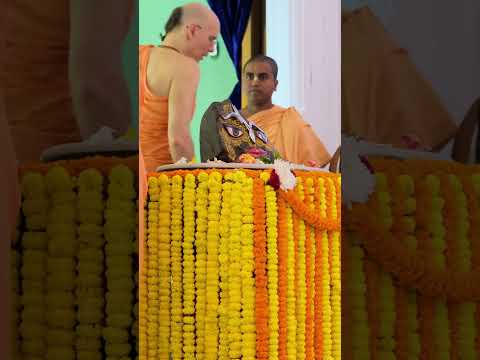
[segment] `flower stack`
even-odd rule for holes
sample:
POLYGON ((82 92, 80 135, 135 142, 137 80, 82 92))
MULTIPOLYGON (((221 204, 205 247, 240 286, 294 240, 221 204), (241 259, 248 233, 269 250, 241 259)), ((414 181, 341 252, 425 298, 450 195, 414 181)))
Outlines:
POLYGON ((76 340, 77 360, 101 359, 101 333, 103 317, 103 311, 105 304, 103 275, 105 271, 103 249, 105 241, 103 235, 103 215, 104 211, 103 188, 103 177, 98 170, 88 169, 81 172, 78 178, 78 199, 77 206, 79 227, 78 232, 77 273, 76 295, 78 310, 77 315, 76 340))
POLYGON ((133 302, 135 292, 133 255, 135 243, 135 230, 137 213, 133 171, 136 159, 131 160, 99 157, 95 158, 59 162, 48 164, 32 164, 21 169, 20 173, 22 184, 22 212, 18 227, 19 239, 12 249, 12 267, 19 269, 18 276, 12 271, 12 290, 16 291, 15 282, 21 286, 11 299, 18 298, 19 319, 17 329, 16 346, 12 346, 13 353, 18 350, 19 358, 28 359, 116 359, 129 358, 136 355, 132 337, 132 318, 135 313, 133 302))
POLYGON ((109 196, 105 209, 105 223, 104 227, 106 244, 105 250, 106 276, 107 289, 106 296, 106 326, 103 330, 103 337, 105 341, 105 351, 108 358, 128 358, 133 350, 130 340, 130 329, 133 321, 132 312, 134 302, 134 275, 132 257, 136 228, 136 211, 135 206, 136 192, 134 186, 134 175, 127 166, 119 165, 111 170, 107 190, 109 196))
MULTIPOLYGON (((148 275, 145 283, 147 298, 144 309, 140 308, 139 324, 146 324, 146 339, 149 351, 156 349, 150 344, 151 338, 158 346, 158 358, 211 359, 340 359, 340 186, 340 178, 337 174, 296 171, 297 184, 294 190, 284 191, 269 182, 272 176, 271 170, 243 170, 203 169, 165 172, 148 176, 149 192, 146 207, 148 223, 144 260, 148 275), (151 316, 161 312, 157 318, 151 316)), ((140 359, 149 359, 149 352, 140 354, 140 359)))
POLYGON ((21 236, 21 243, 22 253, 20 273, 21 277, 21 293, 20 298, 22 306, 19 333, 22 339, 20 346, 21 353, 30 356, 44 356, 46 348, 46 339, 47 327, 45 314, 47 297, 45 296, 46 285, 45 281, 46 273, 47 246, 48 240, 46 232, 48 204, 48 199, 44 177, 38 174, 26 174, 22 180, 22 211, 24 215, 24 226, 26 231, 21 236))
POLYGON ((47 191, 49 199, 49 207, 47 219, 48 252, 46 282, 46 289, 48 293, 46 315, 47 325, 46 354, 47 358, 76 359, 74 350, 76 317, 74 292, 76 281, 75 257, 78 245, 76 230, 77 213, 76 209, 77 201, 77 195, 74 190, 74 180, 68 172, 63 167, 52 167, 48 172, 45 178, 47 191))
POLYGON ((411 358, 454 359, 477 359, 480 351, 478 320, 479 315, 480 290, 473 284, 480 258, 480 248, 477 241, 480 231, 478 220, 480 213, 480 168, 450 162, 418 160, 397 160, 376 158, 369 160, 375 171, 376 189, 365 204, 356 203, 346 214, 344 224, 347 236, 344 246, 343 258, 345 269, 342 285, 346 290, 348 303, 344 321, 352 325, 352 331, 346 332, 342 340, 350 345, 344 348, 344 358, 377 358, 402 359, 411 358))

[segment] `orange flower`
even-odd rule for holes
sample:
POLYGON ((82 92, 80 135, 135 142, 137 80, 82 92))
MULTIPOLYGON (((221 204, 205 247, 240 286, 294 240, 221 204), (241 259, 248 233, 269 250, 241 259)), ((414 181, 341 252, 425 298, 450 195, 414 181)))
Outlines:
POLYGON ((279 285, 278 289, 279 301, 279 360, 287 360, 287 278, 287 234, 287 222, 286 205, 283 198, 279 196, 278 201, 278 269, 279 285))

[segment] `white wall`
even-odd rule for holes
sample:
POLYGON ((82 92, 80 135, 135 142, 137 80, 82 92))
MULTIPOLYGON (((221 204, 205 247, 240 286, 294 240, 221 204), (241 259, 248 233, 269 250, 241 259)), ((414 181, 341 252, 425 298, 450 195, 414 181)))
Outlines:
POLYGON ((302 1, 288 0, 266 0, 266 9, 267 55, 275 59, 279 66, 279 84, 278 89, 273 98, 275 104, 286 107, 295 106, 315 130, 331 154, 335 151, 340 144, 341 134, 341 22, 340 16, 341 8, 340 0, 306 0, 302 1))

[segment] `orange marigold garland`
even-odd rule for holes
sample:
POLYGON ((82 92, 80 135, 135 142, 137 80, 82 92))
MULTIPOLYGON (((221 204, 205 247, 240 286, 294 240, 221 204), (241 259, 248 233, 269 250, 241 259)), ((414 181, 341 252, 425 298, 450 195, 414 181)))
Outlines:
MULTIPOLYGON (((307 225, 305 235, 305 260, 306 272, 305 276, 306 286, 306 307, 305 330, 305 356, 306 360, 314 360, 314 326, 313 295, 314 277, 312 276, 314 270, 314 266, 313 248, 315 239, 312 227, 307 225)), ((314 186, 313 178, 310 177, 306 179, 306 190, 307 196, 305 197, 308 208, 312 211, 316 208, 313 202, 314 186)))
POLYGON ((288 253, 287 232, 287 211, 285 201, 281 196, 278 200, 278 273, 279 281, 278 286, 279 308, 279 335, 278 354, 280 360, 287 360, 287 282, 287 257, 288 253))
MULTIPOLYGON (((315 285, 314 306, 314 321, 315 325, 314 334, 314 340, 315 354, 324 354, 325 349, 324 344, 323 328, 324 324, 323 307, 324 305, 322 300, 326 297, 322 287, 322 283, 324 275, 323 253, 322 244, 324 241, 325 232, 319 228, 315 228, 315 270, 314 281, 315 285)), ((323 179, 317 179, 316 184, 315 198, 316 208, 316 212, 326 218, 326 208, 325 201, 322 202, 321 196, 324 192, 323 183, 324 183, 323 179)))
MULTIPOLYGON (((340 266, 341 262, 340 257, 340 231, 332 231, 329 235, 329 241, 330 255, 329 259, 330 263, 331 279, 331 302, 332 314, 331 319, 332 333, 332 359, 341 359, 341 279, 340 275, 341 271, 340 266)), ((328 179, 331 189, 334 194, 331 205, 332 209, 332 217, 337 219, 339 216, 341 204, 337 202, 339 198, 339 194, 335 192, 339 190, 339 186, 335 186, 337 182, 333 179, 328 179)))
MULTIPOLYGON (((296 236, 295 253, 296 272, 295 283, 297 298, 296 306, 297 328, 297 358, 302 360, 306 358, 305 348, 306 336, 305 332, 306 328, 306 253, 305 249, 306 227, 302 218, 295 215, 294 220, 294 232, 299 235, 296 236)), ((304 202, 304 187, 302 178, 299 178, 297 185, 297 192, 300 199, 304 202)))

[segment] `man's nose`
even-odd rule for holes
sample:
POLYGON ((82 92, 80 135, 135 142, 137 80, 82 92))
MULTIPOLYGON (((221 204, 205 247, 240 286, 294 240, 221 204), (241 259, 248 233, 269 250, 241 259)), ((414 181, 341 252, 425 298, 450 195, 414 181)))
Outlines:
POLYGON ((258 85, 259 81, 258 77, 254 76, 251 81, 252 85, 258 85))

